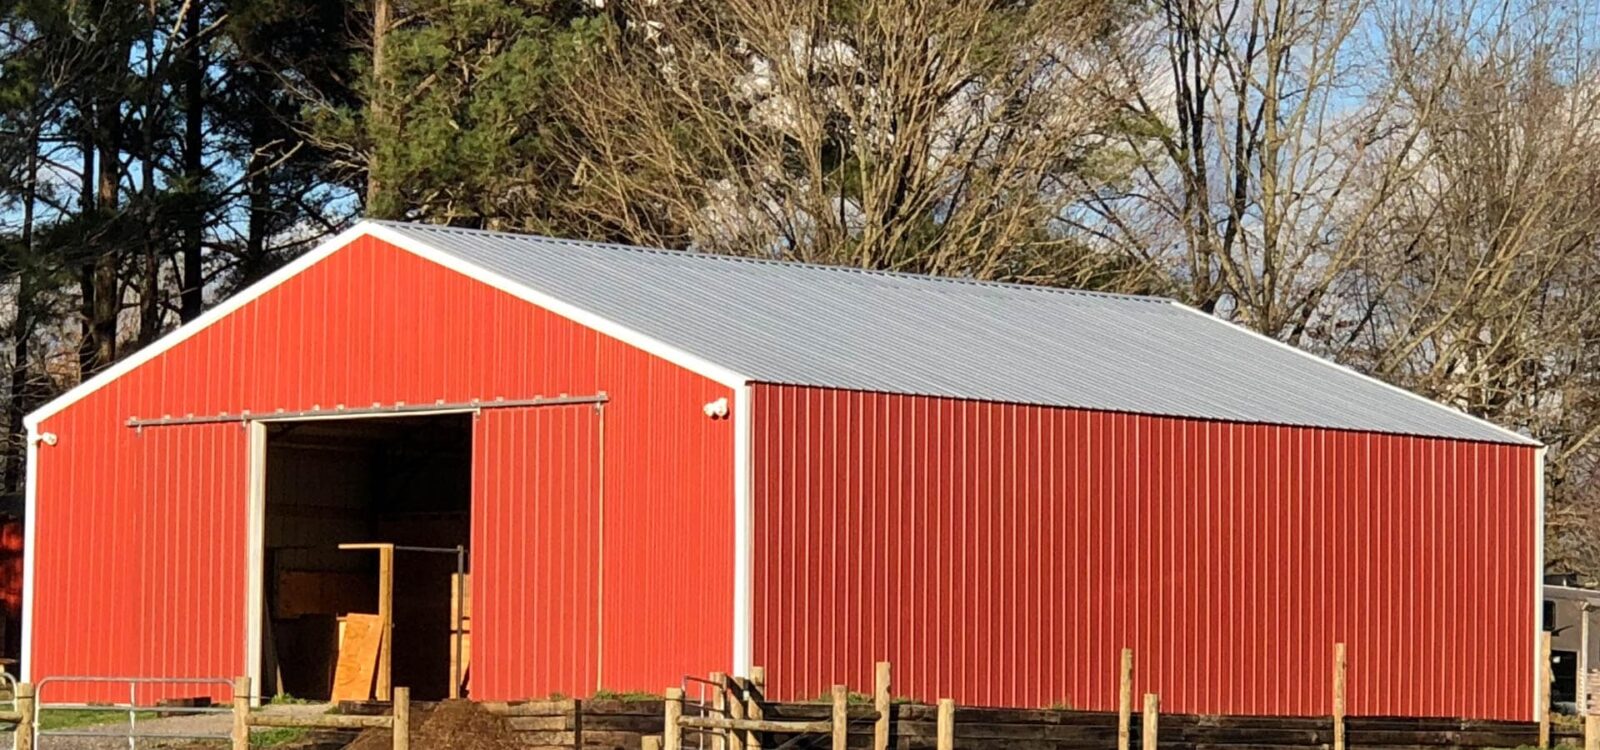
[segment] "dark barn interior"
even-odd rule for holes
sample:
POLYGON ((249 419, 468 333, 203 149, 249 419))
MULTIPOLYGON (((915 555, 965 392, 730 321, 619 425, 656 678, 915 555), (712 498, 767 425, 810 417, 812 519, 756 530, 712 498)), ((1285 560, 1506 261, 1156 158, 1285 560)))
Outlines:
MULTIPOLYGON (((446 549, 467 545, 470 531, 471 415, 453 414, 289 422, 270 425, 267 443, 263 572, 263 696, 285 694, 308 699, 329 699, 340 658, 342 625, 351 615, 378 613, 379 555, 372 549, 341 549, 339 545, 388 544, 446 549)), ((446 698, 450 681, 452 578, 459 563, 455 554, 398 549, 393 558, 392 684, 409 686, 418 700, 446 698)))

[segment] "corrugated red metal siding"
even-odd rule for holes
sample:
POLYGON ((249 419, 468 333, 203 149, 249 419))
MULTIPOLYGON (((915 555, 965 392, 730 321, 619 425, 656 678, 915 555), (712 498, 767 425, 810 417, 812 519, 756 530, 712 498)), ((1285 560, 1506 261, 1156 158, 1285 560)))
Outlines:
POLYGON ((472 570, 482 589, 504 591, 502 596, 487 596, 472 612, 478 627, 472 647, 493 654, 518 654, 521 658, 491 660, 472 671, 472 693, 491 695, 528 695, 529 685, 570 695, 583 695, 597 687, 600 647, 601 558, 598 424, 600 417, 592 405, 488 411, 479 416, 474 429, 474 495, 481 499, 484 512, 473 514, 472 547, 499 550, 503 553, 475 558, 483 565, 472 570))
POLYGON ((1533 613, 1534 449, 1523 447, 1274 426, 1235 424, 1041 407, 763 385, 754 392, 755 582, 754 662, 765 666, 776 697, 812 698, 836 682, 870 686, 872 661, 893 661, 899 695, 986 705, 1115 708, 1118 652, 1125 646, 1136 650, 1136 691, 1161 693, 1163 709, 1180 712, 1315 715, 1330 710, 1332 644, 1348 642, 1350 709, 1359 714, 1443 715, 1525 719, 1531 714, 1533 613))
MULTIPOLYGON (((731 646, 732 510, 732 421, 706 419, 699 408, 729 389, 464 276, 365 237, 49 419, 40 428, 59 435, 60 444, 39 450, 32 675, 229 676, 245 672, 246 431, 237 425, 162 427, 137 432, 123 425, 129 417, 321 408, 606 392, 605 612, 603 674, 582 663, 534 664, 539 655, 513 647, 544 622, 526 620, 529 603, 555 594, 533 586, 575 586, 565 594, 575 608, 593 599, 575 583, 596 558, 568 528, 553 543, 568 545, 568 559, 543 558, 542 566, 567 565, 574 578, 543 581, 523 579, 529 553, 550 549, 541 539, 490 533, 512 524, 543 533, 527 522, 551 501, 510 489, 545 474, 525 458, 581 457, 575 446, 515 442, 564 436, 501 433, 532 417, 494 416, 479 426, 478 439, 501 460, 475 462, 472 567, 486 574, 516 560, 505 576, 474 575, 477 644, 472 665, 480 699, 514 699, 589 686, 659 689, 685 674, 726 668, 731 646), (694 586, 667 587, 644 582, 674 569, 694 586)), ((72 697, 102 701, 122 698, 110 691, 77 690, 72 697)), ((575 475, 553 486, 594 496, 575 475)))

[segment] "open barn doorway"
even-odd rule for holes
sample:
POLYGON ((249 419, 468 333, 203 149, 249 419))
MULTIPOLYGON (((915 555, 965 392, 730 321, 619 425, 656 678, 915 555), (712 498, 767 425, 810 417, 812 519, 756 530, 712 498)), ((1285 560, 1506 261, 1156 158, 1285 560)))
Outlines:
POLYGON ((327 700, 370 677, 375 697, 380 691, 383 656, 372 651, 381 642, 380 593, 385 568, 393 576, 388 684, 410 687, 416 700, 444 699, 450 692, 455 626, 453 584, 462 557, 451 551, 469 544, 471 496, 472 415, 464 413, 277 422, 265 424, 261 573, 260 695, 327 700), (388 545, 396 549, 386 562, 378 548, 388 545))

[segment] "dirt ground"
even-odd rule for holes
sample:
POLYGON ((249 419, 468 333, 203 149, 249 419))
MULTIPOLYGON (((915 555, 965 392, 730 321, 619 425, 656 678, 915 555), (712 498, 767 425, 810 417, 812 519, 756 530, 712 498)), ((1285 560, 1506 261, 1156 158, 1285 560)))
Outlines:
MULTIPOLYGON (((411 747, 415 750, 520 750, 521 744, 504 720, 482 709, 478 704, 467 701, 449 701, 438 704, 424 713, 414 714, 411 723, 411 747)), ((392 736, 388 730, 367 730, 345 750, 387 750, 392 747, 392 736)))

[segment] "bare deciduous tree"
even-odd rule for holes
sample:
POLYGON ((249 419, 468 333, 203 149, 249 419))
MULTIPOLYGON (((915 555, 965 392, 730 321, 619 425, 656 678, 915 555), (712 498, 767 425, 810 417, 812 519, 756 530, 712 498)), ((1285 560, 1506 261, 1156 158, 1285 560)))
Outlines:
POLYGON ((648 244, 763 254, 854 266, 1051 283, 1137 285, 1144 267, 1089 252, 1060 212, 1079 197, 1082 174, 1119 169, 1109 136, 1124 127, 1106 93, 1105 66, 1123 5, 1095 0, 1052 0, 1011 4, 968 0, 832 3, 821 0, 736 0, 725 3, 644 3, 583 67, 568 98, 572 169, 581 185, 568 207, 597 227, 596 234, 648 244))
POLYGON ((1600 411, 1595 370, 1600 353, 1600 217, 1592 198, 1600 188, 1600 126, 1600 59, 1582 46, 1580 18, 1538 3, 1515 15, 1410 17, 1389 31, 1393 37, 1426 41, 1397 51, 1391 66, 1402 112, 1418 111, 1422 97, 1428 102, 1416 146, 1408 155, 1416 175, 1390 192, 1356 242, 1359 260, 1321 338, 1326 350, 1388 380, 1504 424, 1521 427, 1548 444, 1551 565, 1600 574, 1600 551, 1592 541, 1600 531, 1600 498, 1585 490, 1600 452, 1600 411))

